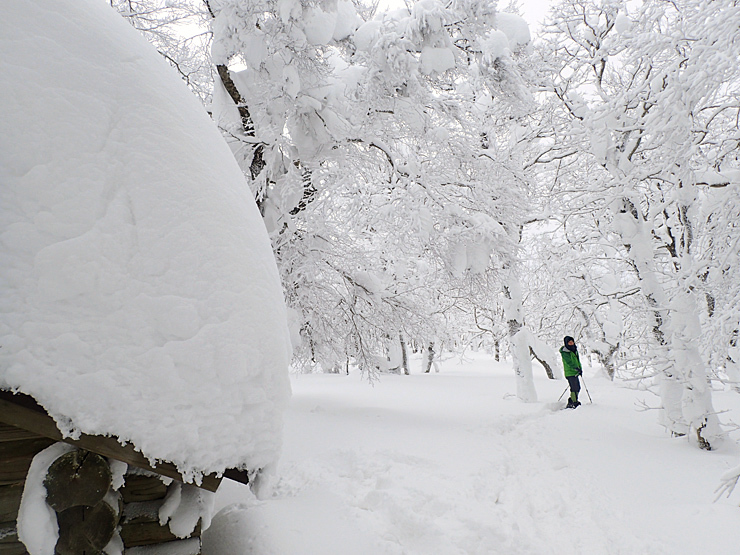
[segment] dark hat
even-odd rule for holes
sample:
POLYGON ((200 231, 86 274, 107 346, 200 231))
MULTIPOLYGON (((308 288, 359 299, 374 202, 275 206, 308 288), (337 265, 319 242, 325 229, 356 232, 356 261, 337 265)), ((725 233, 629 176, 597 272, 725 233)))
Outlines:
POLYGON ((567 346, 569 342, 569 341, 573 341, 575 344, 575 341, 573 337, 569 336, 565 336, 564 339, 564 344, 567 346))

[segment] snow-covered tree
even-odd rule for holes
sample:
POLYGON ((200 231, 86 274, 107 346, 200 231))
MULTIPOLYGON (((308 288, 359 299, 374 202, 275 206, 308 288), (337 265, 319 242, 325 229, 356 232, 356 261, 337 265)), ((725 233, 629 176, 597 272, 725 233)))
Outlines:
POLYGON ((132 25, 142 33, 147 39, 178 73, 192 91, 206 106, 210 105, 215 71, 210 56, 211 33, 208 27, 209 16, 202 2, 191 0, 109 0, 111 5, 132 25))
POLYGON ((463 282, 505 264, 514 251, 505 227, 519 229, 514 200, 519 186, 504 154, 491 148, 497 131, 492 115, 502 119, 527 95, 514 54, 529 39, 525 23, 513 16, 502 16, 504 31, 496 29, 495 3, 450 5, 426 0, 407 10, 382 14, 363 24, 350 5, 290 4, 242 2, 213 2, 216 64, 221 67, 238 58, 248 69, 227 72, 238 93, 221 95, 226 110, 215 110, 221 124, 237 136, 267 223, 272 232, 288 296, 304 340, 303 358, 332 368, 349 358, 369 363, 389 337, 441 338, 448 333, 449 313, 459 302, 454 298, 463 282))
POLYGON ((658 376, 664 426, 678 435, 694 429, 700 446, 707 448, 720 431, 712 405, 707 362, 701 355, 699 340, 702 336, 699 313, 704 305, 702 291, 708 287, 697 248, 697 220, 703 185, 700 175, 721 163, 716 141, 727 144, 720 114, 736 108, 736 65, 728 62, 736 57, 738 46, 731 29, 737 27, 739 11, 732 3, 702 2, 643 2, 631 16, 622 2, 595 3, 569 0, 554 7, 545 53, 551 64, 549 109, 553 110, 553 129, 559 140, 547 147, 548 158, 575 157, 589 179, 563 186, 584 192, 571 203, 573 211, 594 211, 600 221, 610 224, 606 236, 619 241, 613 244, 622 249, 636 277, 650 322, 652 345, 649 366, 658 376))

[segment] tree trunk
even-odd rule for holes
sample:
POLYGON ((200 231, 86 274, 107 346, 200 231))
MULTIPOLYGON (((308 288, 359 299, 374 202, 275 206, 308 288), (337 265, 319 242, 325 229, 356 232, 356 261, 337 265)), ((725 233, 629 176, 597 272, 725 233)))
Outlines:
POLYGON ((652 331, 662 369, 659 391, 662 403, 661 422, 673 435, 686 435, 692 427, 696 430, 700 448, 711 449, 710 439, 719 435, 719 422, 713 408, 707 373, 696 343, 701 334, 695 293, 685 284, 680 273, 676 278, 675 289, 679 292, 669 301, 655 270, 653 248, 643 248, 652 244, 652 239, 647 223, 632 202, 625 198, 620 211, 615 214, 615 222, 636 271, 642 293, 649 307, 653 322, 652 331), (632 248, 634 243, 641 248, 632 248))
POLYGON ((504 315, 507 320, 513 365, 516 378, 517 392, 517 397, 524 402, 537 402, 537 394, 534 386, 530 350, 530 344, 527 331, 523 324, 521 292, 518 284, 510 273, 507 282, 503 288, 505 300, 504 305, 504 315))
POLYGON ((434 348, 434 343, 430 342, 426 351, 424 361, 424 373, 430 373, 433 363, 435 353, 434 348))
POLYGON ((410 375, 408 360, 408 356, 407 347, 403 334, 399 334, 399 339, 401 347, 402 357, 402 367, 404 375, 410 375))
POLYGON ((544 359, 539 357, 531 345, 530 346, 530 355, 541 364, 544 368, 549 379, 555 379, 553 371, 550 365, 544 359))
POLYGON ((690 426, 695 429, 700 447, 707 450, 711 449, 710 441, 719 436, 721 432, 719 421, 712 403, 711 390, 708 373, 697 344, 697 340, 702 333, 699 318, 699 304, 696 292, 685 287, 682 293, 673 296, 672 302, 676 305, 671 314, 671 342, 673 358, 677 367, 681 372, 683 392, 681 402, 683 416, 690 426))
POLYGON ((738 349, 738 335, 740 334, 740 330, 734 330, 729 343, 728 353, 726 357, 725 368, 726 373, 730 381, 732 389, 736 392, 740 394, 740 349, 738 349))
MULTIPOLYGON (((217 72, 224 87, 237 108, 240 115, 242 130, 245 136, 255 138, 255 127, 251 115, 244 99, 238 90, 231 76, 230 71, 225 64, 220 64, 216 66, 217 72)), ((250 164, 250 172, 252 180, 256 179, 264 168, 266 164, 263 158, 264 146, 256 143, 253 147, 253 153, 252 160, 250 164)), ((262 199, 258 199, 258 206, 263 213, 262 199)))
POLYGON ((606 353, 599 350, 595 351, 597 355, 598 360, 610 380, 612 381, 614 380, 615 372, 614 355, 618 350, 620 346, 611 346, 611 344, 609 349, 606 353))

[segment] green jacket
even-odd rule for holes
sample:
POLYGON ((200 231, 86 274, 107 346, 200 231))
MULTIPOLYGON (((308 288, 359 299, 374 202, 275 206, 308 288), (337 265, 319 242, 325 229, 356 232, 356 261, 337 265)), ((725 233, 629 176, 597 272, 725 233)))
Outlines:
POLYGON ((563 361, 564 369, 564 373, 566 377, 571 376, 576 376, 582 369, 578 353, 570 351, 564 348, 564 346, 560 348, 560 353, 563 361))

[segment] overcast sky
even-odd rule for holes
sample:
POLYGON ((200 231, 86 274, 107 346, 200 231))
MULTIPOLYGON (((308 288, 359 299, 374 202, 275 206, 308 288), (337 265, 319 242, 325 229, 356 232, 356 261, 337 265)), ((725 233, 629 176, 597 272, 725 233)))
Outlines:
MULTIPOLYGON (((519 2, 522 7, 522 12, 526 21, 529 25, 532 32, 534 32, 544 18, 551 3, 550 0, 521 0, 519 2)), ((501 8, 505 6, 505 2, 499 2, 499 7, 501 8)))
MULTIPOLYGON (((530 27, 530 31, 534 34, 537 28, 544 18, 552 0, 518 0, 523 15, 530 27)), ((380 0, 380 6, 397 7, 401 8, 405 6, 404 0, 380 0)), ((499 10, 504 11, 509 2, 506 0, 499 0, 498 4, 499 10)))

